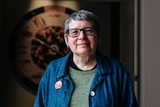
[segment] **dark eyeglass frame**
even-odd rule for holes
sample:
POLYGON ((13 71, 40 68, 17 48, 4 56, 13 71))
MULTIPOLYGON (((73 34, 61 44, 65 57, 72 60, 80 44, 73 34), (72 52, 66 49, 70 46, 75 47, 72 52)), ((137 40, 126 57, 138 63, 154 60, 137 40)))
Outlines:
POLYGON ((74 38, 79 36, 81 31, 83 31, 83 33, 87 36, 93 36, 96 32, 96 28, 94 27, 85 27, 87 28, 80 29, 74 28, 76 29, 68 29, 67 32, 68 36, 69 36, 73 38, 74 38), (74 33, 75 33, 75 34, 74 35, 74 33))

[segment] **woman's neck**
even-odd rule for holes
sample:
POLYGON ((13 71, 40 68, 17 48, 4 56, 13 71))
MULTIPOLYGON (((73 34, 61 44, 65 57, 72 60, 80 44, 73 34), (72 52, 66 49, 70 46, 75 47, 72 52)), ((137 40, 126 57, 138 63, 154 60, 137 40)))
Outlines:
POLYGON ((96 63, 96 56, 95 55, 89 56, 81 56, 73 55, 73 60, 77 67, 82 70, 89 70, 93 69, 96 65, 97 61, 96 63))

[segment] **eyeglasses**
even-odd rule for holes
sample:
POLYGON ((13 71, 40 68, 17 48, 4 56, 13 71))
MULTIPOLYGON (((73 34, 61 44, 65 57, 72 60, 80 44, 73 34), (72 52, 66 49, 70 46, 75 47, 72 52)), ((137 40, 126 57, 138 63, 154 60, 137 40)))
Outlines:
POLYGON ((93 27, 86 27, 88 28, 78 29, 70 29, 67 31, 69 36, 75 38, 73 37, 78 37, 79 36, 81 31, 83 31, 83 33, 87 36, 91 36, 95 34, 96 32, 95 28, 93 27))

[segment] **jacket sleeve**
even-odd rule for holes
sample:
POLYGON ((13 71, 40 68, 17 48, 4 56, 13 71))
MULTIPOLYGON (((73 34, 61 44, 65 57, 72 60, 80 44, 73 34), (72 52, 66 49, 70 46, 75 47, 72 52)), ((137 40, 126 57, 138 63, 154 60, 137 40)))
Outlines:
POLYGON ((122 89, 123 87, 122 91, 123 89, 122 94, 123 101, 121 102, 123 102, 122 107, 138 107, 138 105, 134 91, 134 90, 131 79, 130 78, 129 73, 127 73, 127 75, 125 79, 123 81, 124 83, 122 89))
POLYGON ((33 107, 46 107, 47 103, 47 97, 48 83, 48 78, 50 70, 50 65, 49 65, 42 77, 39 83, 37 92, 35 100, 34 105, 33 107))
POLYGON ((42 81, 40 81, 37 93, 36 98, 34 104, 34 106, 32 107, 45 107, 45 100, 46 102, 45 97, 44 95, 46 94, 44 94, 45 92, 43 81, 43 79, 40 80, 42 81))

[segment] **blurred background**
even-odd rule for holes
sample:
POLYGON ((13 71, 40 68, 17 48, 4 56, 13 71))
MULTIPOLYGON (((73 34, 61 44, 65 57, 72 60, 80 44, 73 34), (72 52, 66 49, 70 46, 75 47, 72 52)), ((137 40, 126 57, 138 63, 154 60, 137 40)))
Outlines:
MULTIPOLYGON (((57 5, 75 11, 79 9, 87 9, 91 11, 97 15, 99 19, 102 26, 102 42, 99 50, 107 56, 113 57, 120 60, 126 67, 130 74, 133 84, 138 102, 139 102, 140 107, 159 107, 160 86, 159 81, 160 69, 159 71, 160 61, 160 48, 159 50, 160 41, 160 20, 159 8, 160 0, 154 0, 153 1, 147 0, 85 0, 16 0, 12 1, 8 0, 1 0, 0 3, 0 50, 1 48, 0 57, 1 85, 1 92, 2 100, 1 100, 3 107, 32 107, 36 96, 33 91, 35 87, 29 83, 24 83, 20 80, 18 80, 15 74, 17 71, 13 68, 9 54, 10 54, 10 44, 12 35, 16 36, 16 32, 14 35, 13 31, 17 29, 17 25, 21 19, 23 19, 26 14, 41 7, 45 7, 53 5, 57 5)), ((29 72, 24 72, 27 74, 29 72)), ((13 42, 12 40, 13 45, 15 45, 13 42)), ((38 32, 37 31, 32 32, 38 32)))

